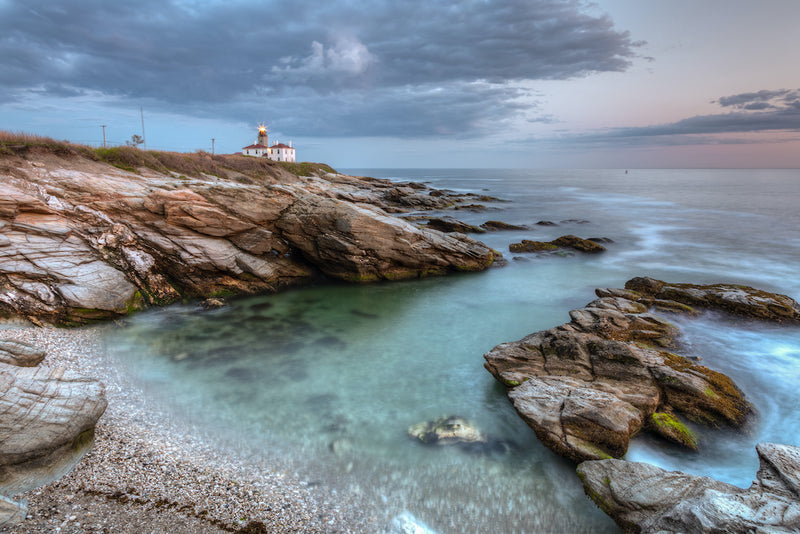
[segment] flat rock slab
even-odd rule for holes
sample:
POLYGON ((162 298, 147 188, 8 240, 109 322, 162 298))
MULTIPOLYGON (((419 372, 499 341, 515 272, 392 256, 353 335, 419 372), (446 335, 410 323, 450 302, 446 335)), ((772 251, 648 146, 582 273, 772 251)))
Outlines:
POLYGON ((684 283, 670 283, 646 277, 637 277, 626 282, 625 289, 629 291, 629 297, 649 305, 657 304, 657 301, 669 301, 702 308, 720 310, 736 315, 777 322, 800 322, 800 305, 793 299, 785 295, 768 292, 742 285, 724 284, 701 285, 684 283))
POLYGON ((21 367, 0 364, 0 492, 10 495, 33 488, 50 479, 57 478, 77 461, 92 441, 94 426, 106 407, 105 388, 102 383, 59 368, 21 367))
POLYGON ((747 490, 709 478, 668 471, 649 464, 616 460, 587 461, 579 465, 577 470, 588 496, 627 533, 690 532, 725 532, 738 533, 761 532, 800 532, 800 448, 772 443, 759 443, 756 448, 760 461, 757 479, 747 490))

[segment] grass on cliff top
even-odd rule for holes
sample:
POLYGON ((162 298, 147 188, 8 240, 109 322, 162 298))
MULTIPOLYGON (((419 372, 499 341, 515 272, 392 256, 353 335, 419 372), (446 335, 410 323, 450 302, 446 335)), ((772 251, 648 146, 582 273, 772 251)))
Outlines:
POLYGON ((275 177, 277 167, 281 167, 293 174, 300 176, 306 176, 317 173, 337 172, 329 166, 324 164, 305 162, 299 163, 275 162, 266 158, 259 158, 236 155, 212 155, 206 152, 183 153, 146 150, 125 146, 102 148, 96 148, 31 134, 0 131, 0 156, 25 156, 29 154, 48 153, 61 157, 81 157, 106 163, 127 171, 136 173, 138 169, 144 167, 161 173, 172 172, 188 176, 198 176, 206 174, 227 178, 231 175, 239 174, 255 178, 275 177))

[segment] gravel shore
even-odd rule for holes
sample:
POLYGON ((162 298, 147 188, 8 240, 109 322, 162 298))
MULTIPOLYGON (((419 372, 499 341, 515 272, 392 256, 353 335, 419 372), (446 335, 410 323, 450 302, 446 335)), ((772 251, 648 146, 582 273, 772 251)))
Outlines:
POLYGON ((14 497, 27 499, 29 505, 28 519, 8 532, 15 534, 42 533, 171 533, 267 533, 298 532, 319 533, 374 532, 380 530, 352 505, 337 497, 251 459, 238 458, 235 454, 220 451, 194 431, 148 405, 142 394, 111 366, 103 355, 102 328, 60 329, 46 327, 0 329, 0 339, 14 339, 31 343, 47 351, 43 366, 61 366, 101 380, 107 387, 108 409, 97 424, 95 445, 70 474, 48 485, 14 497))

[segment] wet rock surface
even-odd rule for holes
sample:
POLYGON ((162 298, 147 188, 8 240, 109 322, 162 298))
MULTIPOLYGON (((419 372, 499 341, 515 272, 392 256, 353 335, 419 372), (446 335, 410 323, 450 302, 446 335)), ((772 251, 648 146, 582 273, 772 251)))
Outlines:
POLYGON ((756 319, 780 322, 800 322, 800 305, 793 299, 785 295, 767 292, 746 286, 729 284, 720 284, 702 285, 683 283, 676 284, 645 277, 638 277, 628 281, 625 285, 625 289, 631 292, 630 297, 649 306, 658 306, 679 309, 685 306, 724 311, 732 314, 756 319))
POLYGON ((104 386, 100 382, 60 368, 37 367, 44 357, 44 352, 24 342, 12 340, 1 340, 0 345, 4 353, 11 355, 10 360, 24 363, 26 367, 0 362, 0 460, 0 492, 4 497, 0 503, 0 527, 11 525, 25 518, 25 504, 9 498, 58 478, 70 470, 91 445, 95 425, 107 406, 104 386))
POLYGON ((479 226, 485 230, 490 231, 507 231, 520 230, 526 230, 529 228, 527 226, 517 225, 507 223, 500 221, 489 220, 479 226))
POLYGON ((468 224, 453 218, 430 218, 425 227, 447 233, 459 232, 460 233, 484 233, 487 231, 483 228, 468 224))
POLYGON ((605 247, 594 241, 582 238, 572 235, 566 235, 549 242, 536 241, 523 239, 520 243, 512 243, 509 247, 510 252, 535 252, 554 251, 559 249, 566 248, 588 253, 596 253, 606 251, 605 247))
POLYGON ((29 154, 22 156, 4 156, 0 185, 0 313, 60 324, 80 324, 182 299, 275 291, 283 287, 315 281, 323 274, 350 281, 404 278, 487 268, 496 254, 478 241, 420 228, 387 214, 449 208, 475 200, 477 195, 438 193, 422 184, 406 184, 318 171, 300 178, 275 164, 253 176, 225 170, 225 156, 215 157, 221 176, 197 172, 194 177, 142 168, 131 172, 77 155, 29 154))
POLYGON ((587 495, 627 533, 690 532, 799 532, 800 526, 800 448, 772 443, 759 443, 756 447, 760 462, 757 479, 747 490, 709 478, 664 470, 649 464, 616 460, 587 461, 577 467, 587 495))
MULTIPOLYGON (((486 369, 509 388, 508 395, 517 411, 543 443, 559 454, 576 462, 624 456, 632 436, 641 431, 647 431, 694 450, 703 443, 684 423, 684 419, 712 427, 742 427, 755 410, 730 378, 676 353, 678 329, 665 319, 648 311, 648 301, 640 302, 642 294, 623 289, 597 289, 598 299, 570 313, 571 321, 558 327, 532 334, 519 341, 499 345, 484 355, 486 369)), ((676 304, 671 310, 688 312, 676 304)))

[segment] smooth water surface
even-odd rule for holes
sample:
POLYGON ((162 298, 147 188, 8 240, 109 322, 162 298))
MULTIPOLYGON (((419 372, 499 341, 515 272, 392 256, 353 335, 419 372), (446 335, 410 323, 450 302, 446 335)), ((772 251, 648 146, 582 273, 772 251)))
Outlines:
MULTIPOLYGON (((191 304, 138 314, 108 338, 111 357, 131 374, 149 396, 170 406, 171 413, 216 431, 221 439, 289 468, 308 480, 363 503, 364 513, 385 523, 388 531, 424 524, 435 532, 615 532, 617 527, 584 496, 572 465, 545 449, 510 406, 503 388, 482 368, 482 354, 497 344, 569 321, 568 312, 594 299, 594 287, 621 287, 629 277, 647 275, 672 281, 744 283, 800 298, 800 282, 795 275, 800 258, 800 214, 794 202, 800 192, 800 174, 796 171, 625 171, 351 170, 355 174, 430 182, 431 186, 496 196, 509 202, 488 203, 488 212, 454 211, 448 214, 475 225, 491 219, 530 226, 531 230, 488 233, 477 237, 499 251, 522 239, 549 240, 564 234, 613 239, 602 256, 505 254, 510 264, 481 273, 360 286, 333 284, 232 301, 227 308, 204 313, 191 304), (479 452, 423 446, 405 435, 410 424, 456 414, 475 422, 485 433, 509 446, 509 450, 479 452), (558 226, 536 226, 543 219, 558 226)), ((697 319, 677 318, 687 347, 708 366, 731 375, 761 412, 749 434, 702 430, 703 452, 695 455, 646 437, 635 439, 627 458, 716 477, 746 487, 758 469, 754 443, 767 440, 800 445, 800 415, 796 414, 800 328, 737 322, 710 314, 697 319)))

